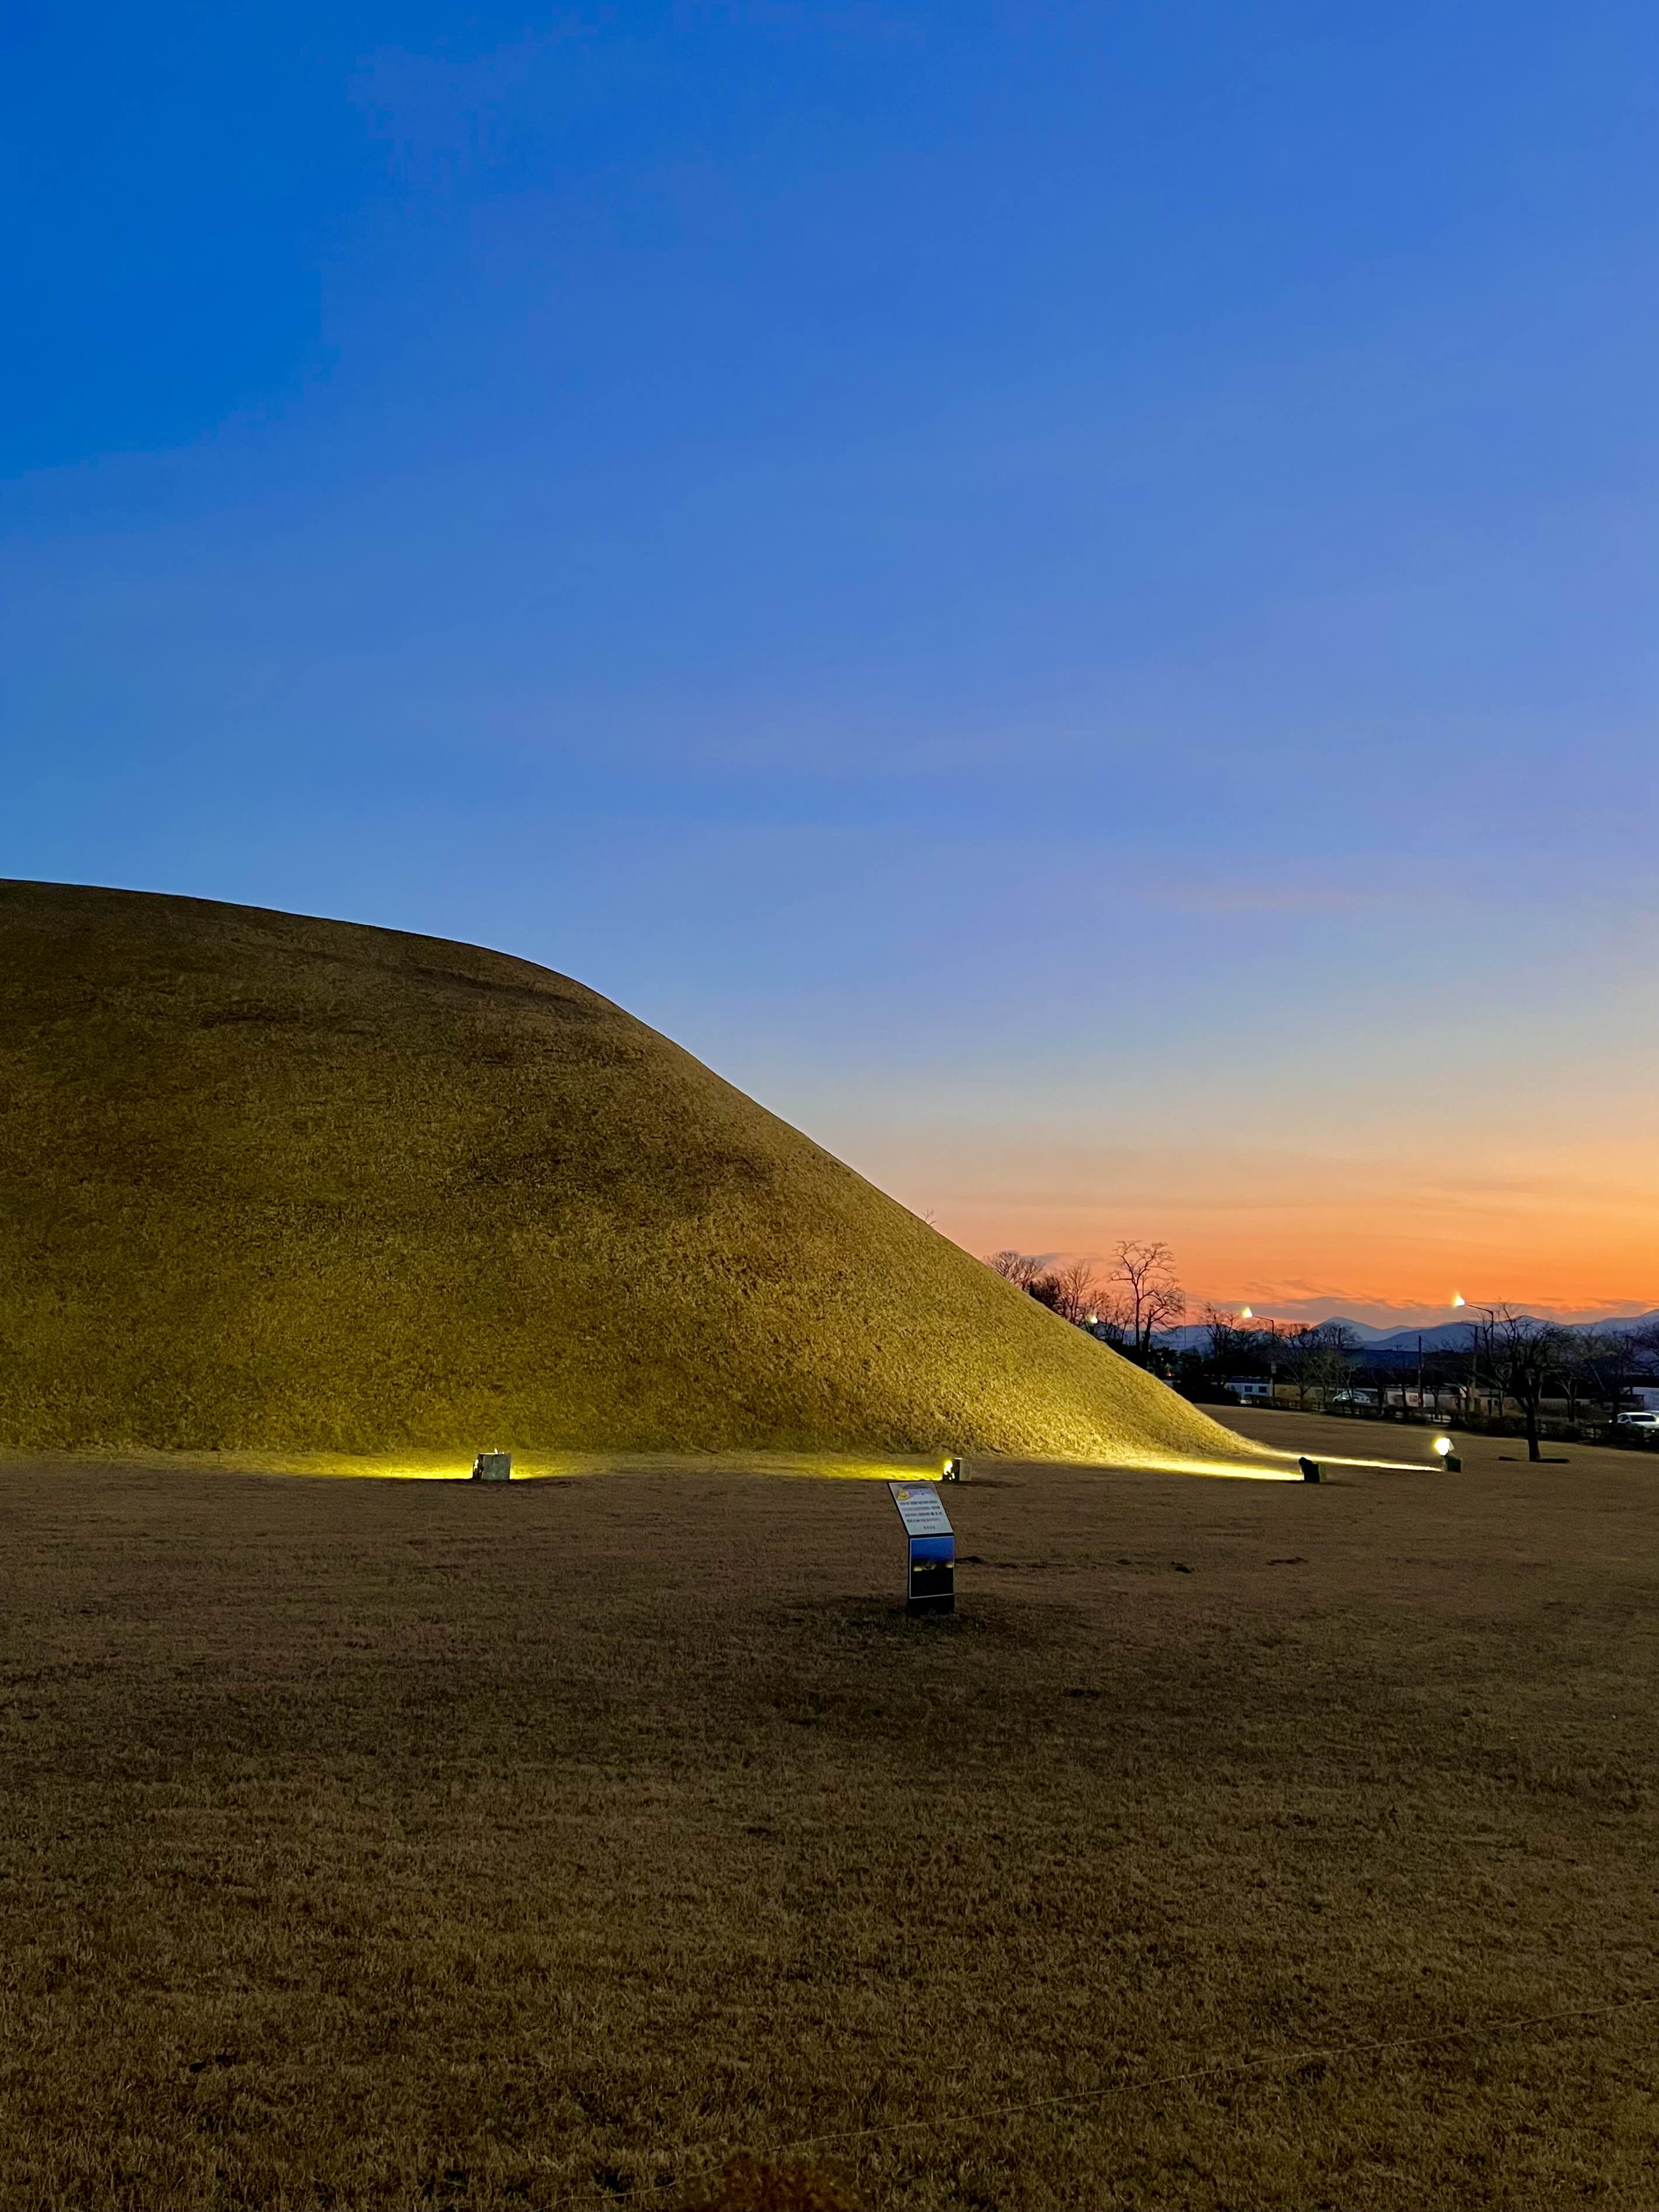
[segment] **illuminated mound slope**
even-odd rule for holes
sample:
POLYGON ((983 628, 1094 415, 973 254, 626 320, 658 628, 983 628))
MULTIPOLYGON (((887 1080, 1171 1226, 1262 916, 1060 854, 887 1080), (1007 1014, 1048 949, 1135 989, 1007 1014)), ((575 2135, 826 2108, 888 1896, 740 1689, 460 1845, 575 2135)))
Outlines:
POLYGON ((444 941, 201 901, 18 883, 0 885, 0 1443, 462 1452, 483 1443, 589 1449, 963 1449, 1146 1464, 1270 1459, 1043 1310, 663 1037, 580 985, 517 959, 444 941))

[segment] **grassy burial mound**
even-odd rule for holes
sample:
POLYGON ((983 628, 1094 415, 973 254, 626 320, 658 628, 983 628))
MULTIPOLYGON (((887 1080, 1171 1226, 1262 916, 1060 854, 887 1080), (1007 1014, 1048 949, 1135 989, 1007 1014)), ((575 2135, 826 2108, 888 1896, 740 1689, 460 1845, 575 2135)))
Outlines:
POLYGON ((1273 1455, 1219 1428, 1158 1383, 1047 1312, 678 1048, 580 984, 516 958, 442 940, 194 900, 47 884, 0 884, 0 1443, 19 1446, 463 1452, 485 1445, 605 1450, 964 1450, 1122 1463, 1262 1463, 1273 1455))

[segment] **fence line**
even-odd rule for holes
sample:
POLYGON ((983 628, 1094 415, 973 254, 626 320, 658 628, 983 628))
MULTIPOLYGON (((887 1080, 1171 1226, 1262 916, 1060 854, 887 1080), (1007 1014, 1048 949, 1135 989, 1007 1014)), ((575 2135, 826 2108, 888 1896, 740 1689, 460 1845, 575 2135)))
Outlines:
MULTIPOLYGON (((1306 1414, 1317 1417, 1419 1426, 1442 1431, 1509 1438, 1525 1437, 1525 1422, 1520 1415, 1471 1416, 1462 1410, 1429 1412, 1413 1406, 1406 1407, 1299 1401, 1289 1396, 1270 1400, 1254 1397, 1227 1401, 1241 1409, 1306 1414)), ((1641 1452, 1659 1450, 1659 1431, 1644 1431, 1598 1423, 1577 1422, 1552 1416, 1541 1416, 1537 1429, 1541 1440, 1598 1443, 1617 1449, 1641 1452)))

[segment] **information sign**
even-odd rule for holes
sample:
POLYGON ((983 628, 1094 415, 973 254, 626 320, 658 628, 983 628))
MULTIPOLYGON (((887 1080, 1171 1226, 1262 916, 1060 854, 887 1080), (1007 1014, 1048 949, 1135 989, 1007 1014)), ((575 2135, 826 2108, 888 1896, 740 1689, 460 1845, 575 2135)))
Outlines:
POLYGON ((951 1534, 951 1526, 935 1486, 930 1483, 890 1481, 888 1486, 908 1536, 916 1537, 951 1534))
POLYGON ((907 1612, 911 1614, 950 1613, 954 1610, 954 1534, 937 1492, 931 1484, 890 1482, 889 1487, 907 1532, 908 1561, 907 1612))

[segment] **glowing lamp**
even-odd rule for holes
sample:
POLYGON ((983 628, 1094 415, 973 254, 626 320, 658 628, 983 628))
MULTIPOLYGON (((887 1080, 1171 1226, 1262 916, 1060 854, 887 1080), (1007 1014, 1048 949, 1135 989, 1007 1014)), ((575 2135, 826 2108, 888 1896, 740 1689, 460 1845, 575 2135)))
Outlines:
POLYGON ((1299 1458, 1298 1462, 1304 1483, 1319 1483, 1322 1481, 1322 1473, 1320 1464, 1309 1457, 1304 1456, 1299 1458))
POLYGON ((958 1484, 963 1479, 963 1460, 958 1456, 946 1457, 943 1462, 942 1481, 958 1484))
POLYGON ((1442 1435, 1434 1438, 1432 1448, 1446 1470, 1455 1472, 1461 1472, 1461 1459, 1454 1451, 1453 1439, 1449 1436, 1442 1435))

